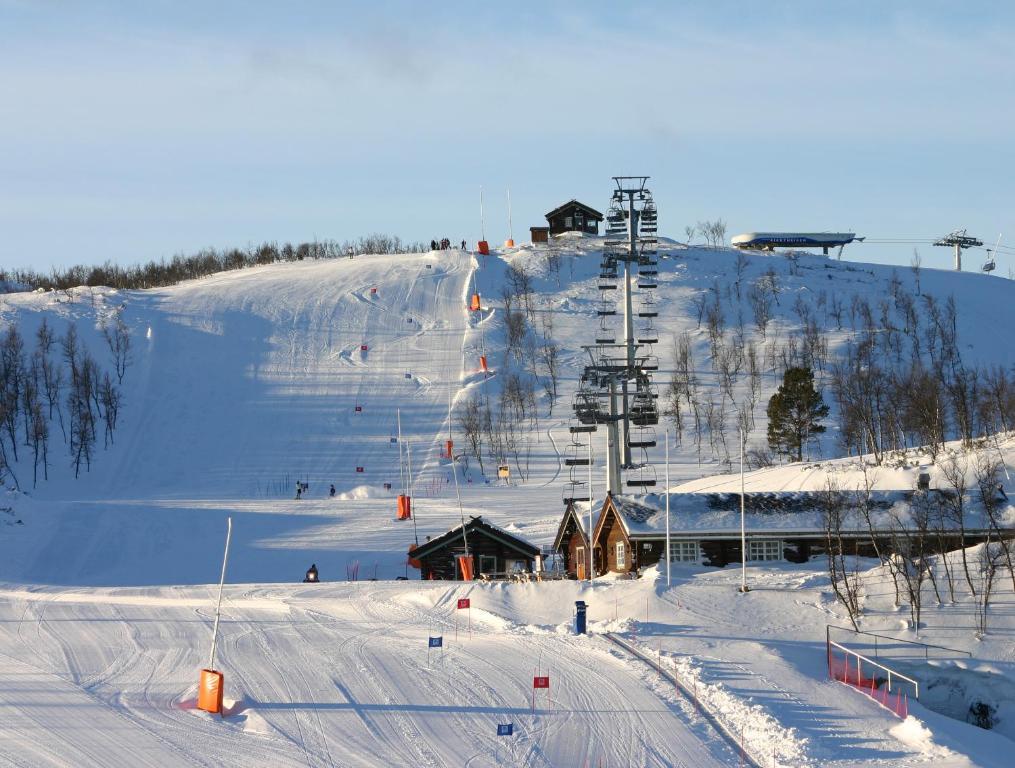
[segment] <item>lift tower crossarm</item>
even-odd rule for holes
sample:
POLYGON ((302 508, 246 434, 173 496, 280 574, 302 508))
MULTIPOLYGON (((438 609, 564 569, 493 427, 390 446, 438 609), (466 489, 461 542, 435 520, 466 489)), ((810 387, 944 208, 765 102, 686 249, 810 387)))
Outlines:
POLYGON ((933 243, 934 246, 953 247, 955 258, 955 271, 962 271, 962 264, 961 260, 962 250, 972 247, 980 247, 984 245, 983 241, 979 239, 966 234, 966 229, 962 229, 953 231, 948 235, 937 240, 933 243))

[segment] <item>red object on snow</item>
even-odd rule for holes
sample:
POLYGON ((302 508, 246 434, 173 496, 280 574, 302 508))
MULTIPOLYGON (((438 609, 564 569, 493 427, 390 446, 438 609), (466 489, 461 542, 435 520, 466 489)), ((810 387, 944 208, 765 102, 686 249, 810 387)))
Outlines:
POLYGON ((457 602, 457 609, 463 609, 470 608, 471 604, 469 598, 459 598, 457 602))
POLYGON ((364 467, 360 466, 357 466, 355 471, 357 472, 355 473, 363 473, 364 471, 364 467))
POLYGON ((360 346, 360 350, 363 352, 369 351, 368 350, 368 345, 364 344, 360 346))
POLYGON ((549 689, 549 676, 535 676, 533 680, 533 689, 549 689))
POLYGON ((362 412, 362 406, 358 405, 356 405, 355 408, 355 412, 362 412))
POLYGON ((370 291, 370 292, 372 295, 377 293, 377 289, 376 287, 372 287, 370 291))

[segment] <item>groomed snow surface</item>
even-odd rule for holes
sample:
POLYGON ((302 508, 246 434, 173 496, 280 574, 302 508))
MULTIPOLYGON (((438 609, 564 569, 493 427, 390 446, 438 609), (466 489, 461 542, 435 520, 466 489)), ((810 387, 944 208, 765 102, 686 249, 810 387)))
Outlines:
MULTIPOLYGON (((123 293, 103 289, 2 296, 0 319, 19 322, 27 339, 45 316, 60 335, 72 321, 97 355, 100 320, 118 311, 134 333, 133 362, 124 381, 124 405, 116 445, 98 452, 91 471, 75 482, 56 440, 49 482, 28 494, 9 491, 1 500, 0 559, 0 763, 22 766, 197 765, 289 766, 736 766, 744 758, 698 709, 706 707, 758 765, 1010 766, 1011 740, 912 704, 906 723, 849 687, 825 679, 825 624, 849 624, 830 592, 823 562, 749 568, 750 594, 738 594, 740 571, 678 566, 671 589, 653 569, 641 579, 492 585, 419 582, 404 561, 408 544, 445 531, 460 520, 451 466, 439 458, 449 409, 480 387, 496 388, 504 341, 496 297, 507 260, 522 260, 537 276, 537 300, 555 315, 554 336, 566 351, 561 400, 531 431, 530 476, 525 484, 489 484, 473 463, 458 473, 464 509, 545 546, 559 523, 568 403, 595 320, 596 243, 583 241, 566 255, 559 288, 536 252, 520 249, 484 260, 458 251, 271 266, 228 273, 166 289, 123 293), (217 661, 226 678, 227 717, 213 717, 194 709, 198 671, 206 664, 226 516, 235 521, 217 661), (393 520, 397 487, 396 406, 414 458, 416 524, 393 520), (669 680, 607 639, 608 632, 626 639, 689 685, 698 701, 687 700, 669 680), (570 632, 575 599, 590 603, 590 637, 570 632), (465 311, 473 283, 484 293, 484 312, 465 311), (532 698, 532 676, 548 673, 551 687, 532 698), (298 585, 312 561, 325 584, 298 585), (307 499, 291 498, 295 479, 311 483, 307 499), (477 369, 483 350, 496 373, 488 380, 477 369), (514 722, 515 736, 497 738, 496 724, 514 722), (427 638, 438 634, 445 648, 427 653, 427 638), (472 600, 471 617, 454 606, 465 595, 472 600)), ((922 640, 974 652, 978 672, 1011 679, 1015 600, 1005 579, 999 579, 990 633, 976 642, 969 601, 925 607, 922 640)), ((923 291, 955 291, 969 359, 1011 364, 1011 350, 981 343, 971 332, 978 324, 1011 325, 1014 302, 1007 280, 924 270, 923 291)), ((660 326, 695 329, 688 297, 732 272, 732 253, 672 248, 660 264, 660 326)), ((783 258, 752 254, 752 274, 774 266, 795 292, 828 287, 831 276, 850 289, 884 294, 887 268, 805 259, 790 276, 783 258)), ((863 628, 915 640, 878 569, 869 574, 863 628)), ((702 463, 685 445, 674 457, 674 485, 721 470, 706 457, 702 463)), ((792 333, 788 309, 775 321, 792 333)))

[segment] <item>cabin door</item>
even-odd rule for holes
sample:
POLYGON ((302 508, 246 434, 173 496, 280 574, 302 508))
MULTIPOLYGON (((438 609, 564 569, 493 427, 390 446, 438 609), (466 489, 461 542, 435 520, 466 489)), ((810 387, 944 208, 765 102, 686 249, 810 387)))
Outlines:
POLYGON ((585 547, 577 547, 575 556, 576 562, 576 576, 579 581, 587 579, 586 571, 587 567, 586 558, 586 551, 585 547))

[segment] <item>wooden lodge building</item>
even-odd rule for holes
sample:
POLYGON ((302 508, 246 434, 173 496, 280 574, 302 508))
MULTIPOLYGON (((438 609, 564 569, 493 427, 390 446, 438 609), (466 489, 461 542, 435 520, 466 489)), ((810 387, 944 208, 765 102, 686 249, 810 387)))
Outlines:
MULTIPOLYGON (((782 561, 800 563, 826 554, 827 538, 822 516, 820 492, 784 492, 745 493, 745 525, 748 562, 782 561)), ((660 494, 634 498, 608 495, 599 510, 592 534, 594 575, 633 574, 666 560, 665 499, 660 494)), ((742 562, 739 493, 670 493, 670 562, 721 567, 742 562)), ((564 512, 553 547, 571 578, 587 578, 588 512, 571 503, 564 512)), ((892 490, 872 492, 873 517, 883 522, 874 532, 878 551, 895 551, 906 537, 905 530, 891 528, 889 511, 903 509, 913 501, 915 493, 947 493, 933 490, 921 491, 892 490)), ((929 535, 935 551, 950 551, 985 541, 990 530, 985 518, 971 504, 964 539, 956 529, 929 535)), ((844 515, 841 535, 849 555, 877 557, 870 532, 855 510, 844 515)), ((1005 534, 1015 537, 1015 529, 1005 529, 1005 534)))
POLYGON ((576 232, 591 235, 599 235, 599 226, 604 218, 602 213, 574 199, 548 212, 545 216, 548 223, 547 227, 530 227, 531 242, 536 243, 546 243, 549 236, 572 232, 576 232))
POLYGON ((420 563, 421 579, 450 580, 461 580, 463 576, 460 566, 459 556, 466 555, 466 544, 473 559, 474 577, 505 578, 517 572, 532 573, 535 559, 540 551, 538 547, 478 517, 473 517, 463 526, 459 525, 440 536, 431 539, 413 549, 410 556, 420 563))

